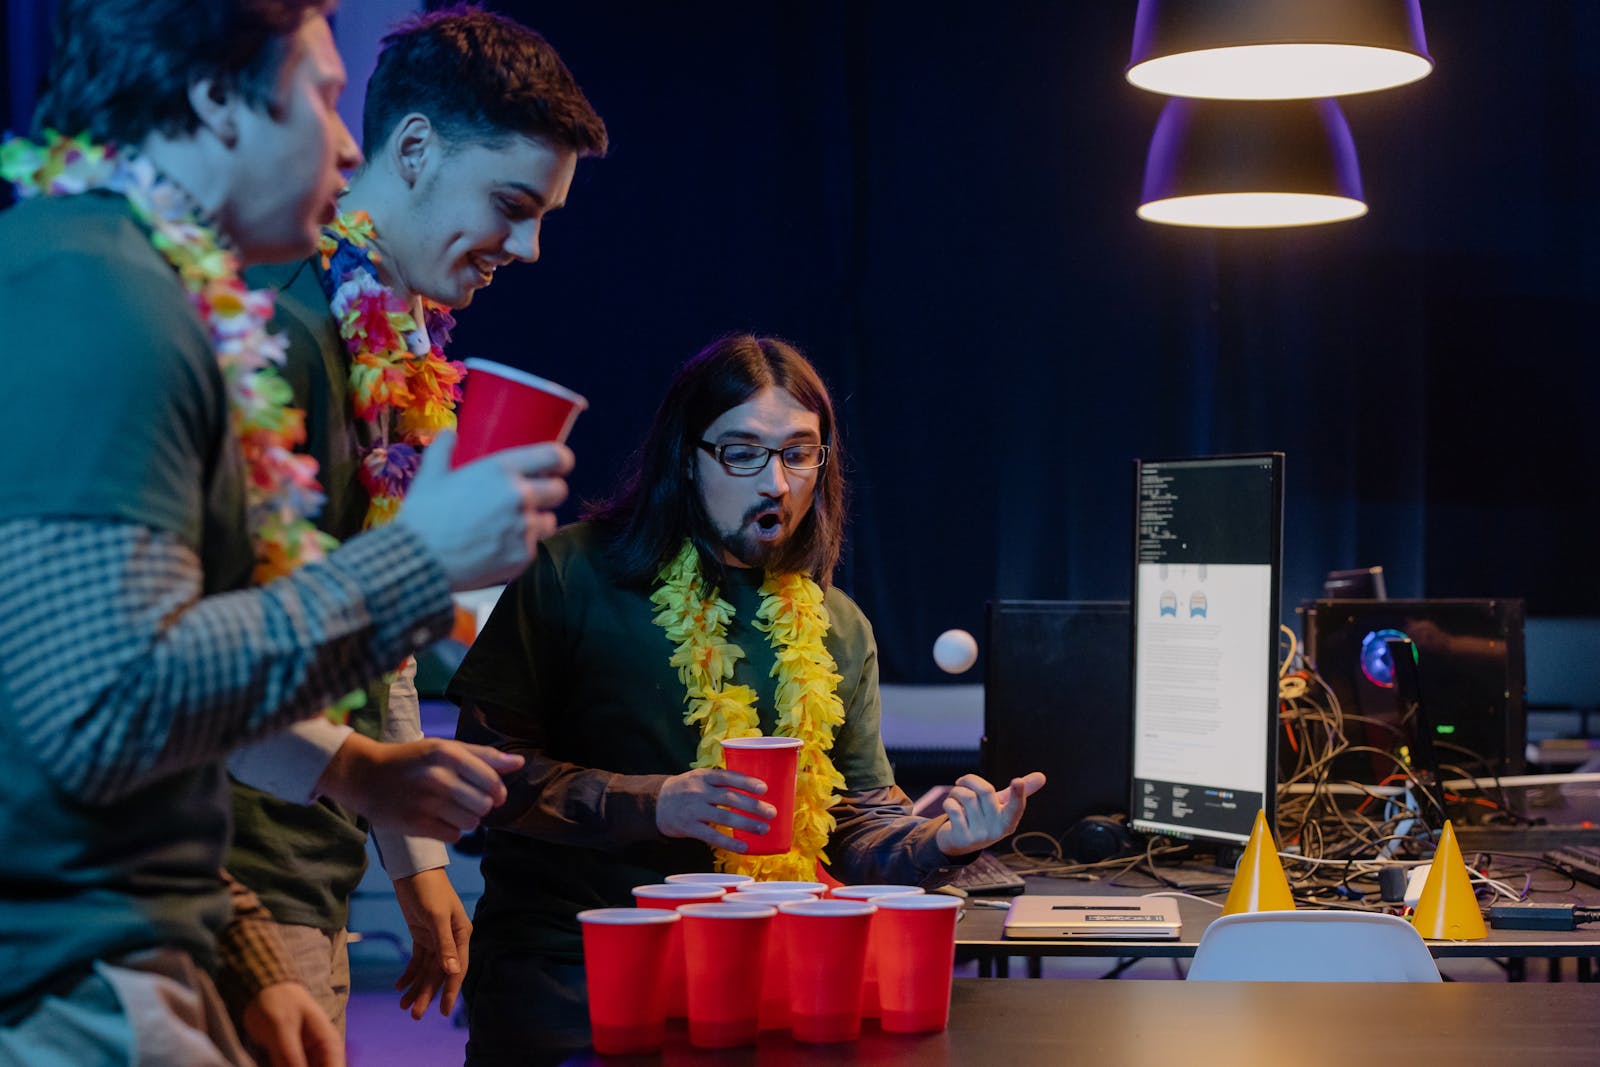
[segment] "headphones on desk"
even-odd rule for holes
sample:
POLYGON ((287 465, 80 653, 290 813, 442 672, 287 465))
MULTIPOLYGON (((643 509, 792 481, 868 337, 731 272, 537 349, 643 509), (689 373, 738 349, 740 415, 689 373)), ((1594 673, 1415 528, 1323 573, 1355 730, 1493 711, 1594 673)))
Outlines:
POLYGON ((1134 856, 1143 850, 1144 846, 1126 825, 1126 816, 1118 814, 1110 816, 1091 815, 1080 819, 1063 834, 1061 843, 1064 856, 1073 862, 1087 864, 1134 856))

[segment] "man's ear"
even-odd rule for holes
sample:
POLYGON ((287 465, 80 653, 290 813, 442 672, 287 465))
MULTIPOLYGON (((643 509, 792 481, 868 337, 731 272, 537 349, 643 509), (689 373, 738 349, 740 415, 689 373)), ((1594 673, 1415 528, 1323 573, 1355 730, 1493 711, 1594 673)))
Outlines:
POLYGON ((188 85, 188 100, 201 128, 209 131, 222 143, 231 150, 237 143, 239 135, 238 110, 244 105, 237 93, 227 90, 214 79, 198 79, 188 85))
POLYGON ((390 140, 392 161, 397 173, 408 186, 414 186, 440 151, 438 135, 427 116, 414 112, 406 115, 397 126, 390 140))

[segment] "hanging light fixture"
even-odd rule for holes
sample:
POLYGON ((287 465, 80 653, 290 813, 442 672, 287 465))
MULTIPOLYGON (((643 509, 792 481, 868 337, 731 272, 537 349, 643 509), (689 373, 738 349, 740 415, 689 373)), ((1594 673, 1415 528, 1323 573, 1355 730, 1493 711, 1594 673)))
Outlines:
POLYGON ((1139 0, 1127 80, 1140 88, 1169 95, 1219 99, 1285 99, 1327 97, 1389 88, 1418 80, 1430 73, 1434 64, 1427 51, 1418 0, 1139 0))
POLYGON ((1282 227, 1343 221, 1366 214, 1354 141, 1338 104, 1329 99, 1237 102, 1176 98, 1166 104, 1151 141, 1138 216, 1149 221, 1177 225, 1228 228, 1282 227))

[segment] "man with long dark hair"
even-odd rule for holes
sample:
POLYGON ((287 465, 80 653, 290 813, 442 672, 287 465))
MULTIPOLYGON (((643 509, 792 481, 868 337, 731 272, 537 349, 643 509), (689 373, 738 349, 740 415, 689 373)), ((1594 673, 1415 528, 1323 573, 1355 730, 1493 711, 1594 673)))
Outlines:
POLYGON ((939 819, 915 818, 893 778, 879 735, 878 663, 871 628, 853 601, 830 583, 844 541, 845 493, 841 441, 829 394, 810 363, 783 341, 740 334, 713 344, 684 366, 672 382, 623 489, 581 523, 558 533, 502 599, 449 687, 462 712, 458 735, 525 756, 525 767, 508 778, 508 802, 485 820, 489 828, 467 989, 470 1065, 554 1061, 588 1042, 578 911, 631 903, 630 889, 674 873, 720 868, 768 879, 810 879, 823 870, 846 881, 936 885, 952 876, 965 858, 1012 832, 1043 775, 1031 774, 998 791, 976 775, 958 781, 939 819), (758 780, 723 769, 720 741, 759 733, 801 740, 793 849, 779 856, 750 856, 729 828, 764 834, 776 811, 758 780))
MULTIPOLYGON (((605 126, 552 46, 533 30, 495 13, 459 5, 413 17, 389 31, 366 90, 363 131, 368 156, 341 197, 338 218, 324 229, 318 254, 249 272, 247 280, 277 292, 275 322, 289 342, 284 376, 308 419, 308 450, 318 461, 327 500, 317 520, 320 529, 342 540, 387 520, 404 494, 417 454, 452 420, 452 382, 460 367, 447 359, 449 309, 464 308, 502 265, 538 259, 540 226, 565 203, 578 158, 605 153, 605 126), (383 400, 374 390, 390 374, 406 378, 405 400, 383 400), (391 315, 379 323, 350 309, 361 300, 381 300, 391 315)), ((452 1012, 468 958, 470 921, 445 871, 447 841, 474 827, 500 788, 503 753, 422 735, 412 660, 387 683, 376 679, 346 725, 312 719, 232 757, 235 833, 228 869, 268 906, 293 954, 297 974, 342 1030, 350 983, 345 934, 350 899, 366 868, 368 820, 413 940, 412 961, 403 975, 401 1005, 420 1018, 436 993, 442 1014, 452 1012)))
MULTIPOLYGON (((571 456, 556 445, 517 450, 448 471, 449 441, 427 459, 396 522, 332 547, 309 525, 318 497, 314 466, 293 452, 301 422, 275 372, 280 344, 265 328, 272 301, 239 280, 239 264, 306 255, 359 153, 334 108, 346 76, 319 0, 60 0, 52 74, 36 119, 38 142, 11 140, 0 151, 0 165, 22 199, 0 217, 0 318, 16 351, 26 353, 26 402, 11 404, 8 442, 0 459, 0 813, 0 1061, 9 1064, 249 1064, 210 978, 231 901, 219 874, 230 829, 224 754, 317 714, 452 626, 451 593, 516 574, 553 523, 571 456)), ((289 990, 289 1012, 261 1020, 321 1064, 344 1061, 331 1028, 288 974, 256 972, 255 994, 289 990)))

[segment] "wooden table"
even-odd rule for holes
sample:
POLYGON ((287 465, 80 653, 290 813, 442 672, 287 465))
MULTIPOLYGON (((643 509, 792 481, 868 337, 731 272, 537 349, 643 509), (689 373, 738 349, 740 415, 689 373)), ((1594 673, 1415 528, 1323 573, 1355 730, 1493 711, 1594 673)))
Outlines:
POLYGON ((1469 983, 1411 984, 1181 982, 957 979, 948 1031, 915 1037, 885 1034, 869 1021, 858 1041, 820 1046, 799 1045, 785 1033, 768 1033, 757 1047, 712 1053, 690 1048, 683 1023, 670 1027, 666 1051, 659 1057, 598 1057, 588 1053, 568 1062, 573 1065, 644 1063, 754 1065, 765 1067, 899 1067, 1053 1067, 1131 1065, 1348 1067, 1384 1063, 1459 1066, 1516 1064, 1591 1065, 1600 1060, 1600 990, 1592 985, 1469 983))

